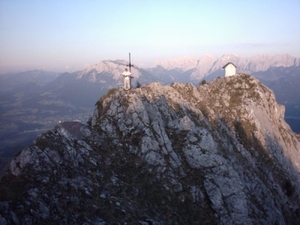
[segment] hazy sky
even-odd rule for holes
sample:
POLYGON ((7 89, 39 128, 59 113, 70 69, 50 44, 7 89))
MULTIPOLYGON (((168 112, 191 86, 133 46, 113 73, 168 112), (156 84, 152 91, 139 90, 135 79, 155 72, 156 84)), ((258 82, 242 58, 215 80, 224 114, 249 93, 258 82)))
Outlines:
POLYGON ((140 67, 151 66, 156 60, 169 59, 182 56, 195 56, 199 57, 205 54, 220 56, 227 53, 233 53, 248 56, 260 54, 290 54, 300 58, 300 0, 205 0, 126 0, 87 0, 83 1, 51 0, 0 0, 0 72, 17 70, 40 69, 63 72, 67 71, 82 70, 88 65, 107 59, 128 59, 128 53, 131 53, 133 63, 140 67))

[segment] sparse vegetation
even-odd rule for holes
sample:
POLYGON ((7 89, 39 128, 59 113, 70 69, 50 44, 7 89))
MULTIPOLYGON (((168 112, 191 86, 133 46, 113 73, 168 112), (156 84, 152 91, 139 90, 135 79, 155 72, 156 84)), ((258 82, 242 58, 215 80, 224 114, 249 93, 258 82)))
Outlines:
POLYGON ((108 98, 109 97, 115 93, 117 93, 115 92, 119 89, 115 88, 111 88, 113 89, 110 89, 104 97, 104 98, 108 98))
POLYGON ((140 88, 141 86, 141 85, 137 80, 136 84, 136 88, 140 88))
POLYGON ((201 85, 207 84, 207 83, 205 79, 201 81, 201 85))
POLYGON ((198 107, 201 111, 203 115, 207 118, 209 118, 209 110, 207 106, 208 105, 203 104, 205 103, 200 103, 199 102, 198 107))
POLYGON ((176 90, 176 91, 180 93, 181 96, 185 99, 190 102, 197 101, 197 97, 195 97, 193 92, 197 90, 196 89, 194 85, 190 83, 183 84, 179 83, 172 83, 170 86, 176 90))

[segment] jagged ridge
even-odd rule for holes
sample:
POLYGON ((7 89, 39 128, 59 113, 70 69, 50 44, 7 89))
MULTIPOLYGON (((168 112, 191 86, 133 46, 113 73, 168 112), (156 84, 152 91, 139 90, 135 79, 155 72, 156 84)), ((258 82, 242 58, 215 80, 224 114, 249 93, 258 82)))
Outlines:
POLYGON ((216 79, 210 83, 196 87, 190 84, 174 83, 169 86, 161 86, 158 82, 125 92, 122 88, 112 89, 96 103, 96 108, 88 126, 77 123, 64 123, 40 136, 34 144, 20 152, 10 163, 10 170, 1 178, 0 220, 10 223, 20 221, 30 224, 42 223, 79 224, 86 222, 90 224, 122 223, 145 224, 266 224, 296 224, 300 222, 299 215, 299 136, 293 133, 283 120, 284 108, 276 103, 273 93, 250 75, 241 75, 233 77, 216 79))

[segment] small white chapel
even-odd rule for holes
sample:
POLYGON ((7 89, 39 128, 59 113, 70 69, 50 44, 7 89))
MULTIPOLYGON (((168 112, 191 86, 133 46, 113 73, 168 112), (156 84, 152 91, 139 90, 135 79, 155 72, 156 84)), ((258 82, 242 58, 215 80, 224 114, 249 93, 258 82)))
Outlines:
POLYGON ((224 66, 221 68, 225 70, 225 77, 234 76, 236 75, 236 66, 232 63, 230 62, 228 63, 224 66))

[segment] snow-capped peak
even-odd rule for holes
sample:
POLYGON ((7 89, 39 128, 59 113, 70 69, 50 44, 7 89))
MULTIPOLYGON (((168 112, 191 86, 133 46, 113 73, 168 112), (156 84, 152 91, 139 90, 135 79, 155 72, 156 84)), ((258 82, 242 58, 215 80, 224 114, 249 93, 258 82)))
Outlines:
POLYGON ((193 68, 196 66, 198 59, 197 57, 191 56, 183 56, 185 57, 180 57, 168 60, 158 61, 155 62, 154 67, 159 65, 160 66, 165 67, 163 68, 171 70, 174 69, 178 69, 182 71, 183 72, 193 68))
MULTIPOLYGON (((127 61, 123 60, 105 60, 98 63, 91 65, 84 70, 78 74, 77 79, 80 79, 84 77, 87 77, 90 82, 95 82, 100 79, 101 79, 101 75, 107 75, 107 74, 111 75, 114 80, 117 80, 122 78, 121 74, 125 69, 127 66, 127 61)), ((133 76, 138 77, 140 74, 138 70, 133 67, 131 70, 133 76)))

